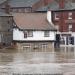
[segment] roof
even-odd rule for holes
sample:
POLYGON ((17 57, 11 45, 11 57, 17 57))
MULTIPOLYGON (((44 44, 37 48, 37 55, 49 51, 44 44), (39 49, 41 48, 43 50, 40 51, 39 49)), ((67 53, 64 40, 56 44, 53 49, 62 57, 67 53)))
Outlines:
POLYGON ((65 6, 64 9, 60 9, 59 7, 59 3, 55 0, 52 1, 52 2, 45 6, 41 7, 35 11, 47 11, 48 9, 53 10, 70 10, 75 9, 75 3, 72 2, 68 0, 68 2, 65 2, 65 6))
POLYGON ((37 11, 47 11, 48 9, 53 10, 57 10, 59 7, 58 3, 56 1, 52 1, 52 2, 45 6, 39 8, 37 11))
POLYGON ((8 2, 11 7, 32 7, 33 4, 39 1, 40 0, 9 0, 8 2))
POLYGON ((33 30, 56 30, 51 24, 50 25, 46 18, 46 15, 48 14, 44 13, 16 13, 14 14, 13 15, 14 21, 16 24, 20 29, 33 30))
POLYGON ((7 0, 0 0, 0 4, 1 4, 7 0))

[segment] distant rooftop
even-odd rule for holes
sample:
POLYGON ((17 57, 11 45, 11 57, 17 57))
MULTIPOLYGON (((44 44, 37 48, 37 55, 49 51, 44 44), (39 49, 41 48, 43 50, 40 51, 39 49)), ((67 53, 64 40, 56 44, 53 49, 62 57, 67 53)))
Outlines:
POLYGON ((6 1, 8 0, 0 0, 0 4, 1 4, 6 1))
MULTIPOLYGON (((41 0, 8 0, 8 3, 11 7, 31 7, 35 4, 41 0)), ((53 10, 59 10, 59 0, 52 0, 48 5, 39 7, 39 8, 35 10, 37 11, 47 11, 48 9, 53 10)), ((73 0, 74 1, 73 3, 72 1, 72 0, 66 0, 68 2, 65 2, 65 8, 63 8, 68 10, 69 9, 73 10, 71 9, 75 9, 75 1, 75 0, 73 0)), ((0 0, 0 3, 4 3, 2 2, 7 1, 7 0, 0 0)), ((4 7, 3 6, 3 8, 4 8, 4 7)))
POLYGON ((11 7, 32 7, 33 4, 39 1, 40 0, 9 0, 8 2, 11 7))
POLYGON ((64 9, 60 9, 59 7, 59 3, 55 0, 52 1, 52 2, 45 6, 41 7, 35 11, 46 11, 50 9, 51 10, 70 10, 75 9, 75 3, 71 2, 68 0, 68 2, 65 2, 65 6, 64 9))
POLYGON ((47 11, 48 9, 53 10, 57 10, 59 7, 58 3, 55 1, 54 1, 49 4, 45 6, 41 7, 38 9, 36 10, 39 11, 47 11))

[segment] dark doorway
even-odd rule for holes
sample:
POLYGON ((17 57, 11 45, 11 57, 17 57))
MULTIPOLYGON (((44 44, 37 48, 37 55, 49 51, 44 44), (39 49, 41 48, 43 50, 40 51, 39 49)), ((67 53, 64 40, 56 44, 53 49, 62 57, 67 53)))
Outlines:
POLYGON ((70 44, 74 45, 74 37, 70 37, 70 44))
POLYGON ((56 34, 56 36, 55 47, 58 48, 60 47, 60 34, 56 34))

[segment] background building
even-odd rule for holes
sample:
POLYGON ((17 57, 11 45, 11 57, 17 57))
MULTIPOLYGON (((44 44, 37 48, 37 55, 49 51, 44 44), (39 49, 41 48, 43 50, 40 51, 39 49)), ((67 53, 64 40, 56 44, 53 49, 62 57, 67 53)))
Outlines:
POLYGON ((12 29, 13 21, 13 17, 10 15, 6 14, 2 12, 0 12, 0 44, 9 45, 11 44, 12 40, 12 29))
POLYGON ((74 26, 75 22, 75 0, 20 0, 22 1, 18 0, 4 0, 0 5, 0 9, 2 12, 11 13, 11 12, 16 13, 16 12, 19 13, 34 12, 32 13, 37 12, 37 13, 41 12, 39 13, 46 12, 49 10, 52 11, 52 20, 55 26, 58 30, 58 32, 61 32, 58 34, 61 34, 61 42, 63 39, 63 42, 62 43, 66 45, 71 45, 69 44, 74 45, 75 44, 74 40, 75 42, 75 38, 74 35, 75 37, 74 31, 75 33, 75 24, 74 26))
POLYGON ((75 1, 73 0, 54 0, 52 1, 47 5, 41 7, 35 12, 45 12, 49 10, 52 11, 52 20, 55 26, 55 27, 59 30, 57 31, 61 33, 56 33, 61 35, 61 39, 63 46, 64 44, 67 45, 75 45, 75 1))
POLYGON ((60 33, 61 37, 61 43, 67 45, 75 45, 75 6, 74 5, 75 3, 71 3, 73 2, 71 0, 67 1, 69 0, 59 0, 59 9, 55 10, 52 11, 52 17, 53 23, 54 23, 56 28, 57 28, 60 33))

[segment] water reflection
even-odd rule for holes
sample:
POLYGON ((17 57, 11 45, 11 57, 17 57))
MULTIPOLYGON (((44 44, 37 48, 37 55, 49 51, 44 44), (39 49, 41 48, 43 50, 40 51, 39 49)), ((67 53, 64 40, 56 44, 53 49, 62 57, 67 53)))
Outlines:
POLYGON ((44 50, 37 52, 39 51, 35 51, 19 50, 4 50, 2 51, 1 49, 0 56, 0 75, 12 75, 12 73, 24 73, 22 74, 31 73, 29 74, 36 73, 34 74, 38 73, 41 74, 39 73, 44 73, 49 74, 49 73, 53 74, 60 73, 64 73, 64 71, 66 72, 73 71, 74 71, 75 67, 72 66, 75 66, 75 48, 73 47, 61 47, 61 48, 53 50, 51 53, 50 49, 48 52, 48 50, 46 51, 47 50, 43 51, 44 50), (68 63, 66 64, 64 66, 64 63, 68 63), (64 70, 66 69, 66 71, 64 70))
POLYGON ((13 55, 12 54, 4 53, 0 53, 0 64, 5 64, 5 65, 11 62, 13 62, 13 55))

